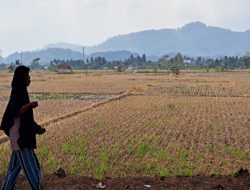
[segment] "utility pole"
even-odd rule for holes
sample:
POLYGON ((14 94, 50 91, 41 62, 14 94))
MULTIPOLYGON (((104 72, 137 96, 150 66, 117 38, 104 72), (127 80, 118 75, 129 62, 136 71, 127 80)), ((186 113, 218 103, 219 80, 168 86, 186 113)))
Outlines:
POLYGON ((21 52, 21 61, 20 59, 21 63, 20 63, 21 65, 23 61, 22 60, 22 49, 21 52))
POLYGON ((86 77, 87 75, 87 65, 86 65, 84 60, 85 56, 85 50, 83 45, 82 50, 82 56, 83 64, 85 64, 86 68, 86 77))
POLYGON ((0 64, 2 64, 2 49, 0 49, 0 64))

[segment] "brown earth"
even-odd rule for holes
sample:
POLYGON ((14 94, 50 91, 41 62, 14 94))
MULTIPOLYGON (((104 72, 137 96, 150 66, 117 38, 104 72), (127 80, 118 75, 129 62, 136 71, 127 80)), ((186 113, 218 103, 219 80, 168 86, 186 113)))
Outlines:
MULTIPOLYGON (((168 136, 168 144, 176 145, 178 141, 185 147, 186 143, 193 145, 190 156, 195 155, 204 141, 203 155, 208 156, 196 165, 201 167, 197 173, 210 174, 218 168, 220 172, 226 174, 242 165, 249 167, 249 116, 248 111, 249 105, 248 100, 250 91, 248 73, 244 75, 210 73, 203 76, 199 74, 182 75, 178 77, 166 76, 139 76, 135 75, 121 76, 99 76, 83 77, 79 74, 73 75, 70 81, 62 75, 44 75, 37 73, 32 80, 37 85, 31 85, 31 93, 42 93, 46 92, 63 93, 112 93, 119 94, 131 89, 143 95, 135 100, 135 96, 126 98, 121 101, 117 101, 94 110, 89 113, 82 112, 85 108, 81 110, 82 114, 79 120, 74 119, 61 122, 63 129, 68 139, 77 134, 72 129, 69 133, 67 126, 72 126, 72 128, 83 127, 84 131, 76 135, 83 137, 87 136, 92 149, 95 154, 99 148, 99 142, 105 142, 111 150, 117 138, 126 140, 127 134, 139 134, 140 129, 146 134, 159 134, 162 125, 155 122, 162 118, 168 118, 168 130, 164 130, 164 134, 168 136), (105 130, 99 130, 99 135, 96 135, 96 130, 86 130, 94 128, 98 121, 105 130), (217 145, 231 145, 223 149, 217 149, 217 145), (142 127, 154 123, 158 128, 142 127), (131 123, 136 123, 137 128, 126 127, 131 123), (245 150, 239 155, 232 151, 245 150), (128 107, 122 105, 128 105, 131 111, 128 116, 127 112, 128 107), (143 94, 148 87, 153 87, 148 89, 147 96, 143 94), (153 101, 156 96, 160 102, 153 101), (84 122, 87 126, 78 125, 84 122), (204 145, 214 145, 208 148, 204 145), (193 114, 189 115, 191 109, 193 114), (222 157, 223 162, 219 162, 222 157), (235 145, 236 149, 232 149, 235 145)), ((117 190, 130 189, 135 190, 148 189, 152 190, 183 189, 221 189, 250 190, 250 173, 239 172, 238 176, 199 176, 195 175, 191 177, 143 177, 143 172, 141 177, 107 178, 101 181, 106 190, 117 190)), ((78 175, 68 175, 62 179, 52 174, 43 174, 42 179, 43 190, 58 190, 63 189, 74 190, 79 189, 90 190, 97 189, 98 180, 78 175)), ((48 128, 50 136, 38 142, 48 145, 57 138, 56 143, 65 142, 65 135, 54 135, 60 132, 57 128, 59 124, 48 128)), ((0 77, 2 88, 0 92, 0 97, 9 96, 10 73, 7 78, 0 77)), ((20 190, 30 189, 24 176, 20 176, 15 189, 20 190)), ((179 166, 179 162, 174 163, 166 163, 165 159, 161 164, 165 169, 170 166, 174 168, 179 166)), ((7 102, 0 102, 0 113, 2 113, 7 102)), ((60 157, 62 163, 69 163, 70 159, 62 160, 68 156, 63 153, 64 157, 60 157)), ((180 150, 174 146, 177 157, 180 150)), ((151 143, 160 145, 157 139, 151 143)), ((132 176, 131 171, 127 171, 128 176, 132 176)), ((3 176, 0 176, 0 187, 2 182, 3 176)), ((161 150, 168 150, 164 145, 161 150)), ((47 104, 45 107, 53 111, 47 104)), ((117 168, 116 172, 122 171, 117 168)), ((141 162, 134 162, 135 165, 141 162)), ((45 120, 41 116, 41 121, 45 120)), ((59 153, 54 151, 57 156, 59 153)), ((91 158, 97 155, 93 154, 91 158)), ((133 135, 134 139, 138 139, 133 135)), ((56 150, 59 148, 54 146, 56 150)))
MULTIPOLYGON (((250 174, 244 171, 232 176, 197 176, 187 177, 183 176, 171 177, 138 177, 116 178, 105 178, 104 180, 99 181, 95 179, 88 177, 69 175, 65 177, 61 178, 55 175, 44 175, 42 178, 42 185, 44 190, 94 190, 98 189, 117 190, 146 190, 144 189, 153 190, 191 190, 250 190, 250 174), (97 187, 99 183, 99 188, 97 187)), ((24 190, 29 189, 27 182, 24 176, 20 175, 17 182, 15 189, 24 190)), ((0 176, 1 185, 3 177, 4 176, 0 176)))

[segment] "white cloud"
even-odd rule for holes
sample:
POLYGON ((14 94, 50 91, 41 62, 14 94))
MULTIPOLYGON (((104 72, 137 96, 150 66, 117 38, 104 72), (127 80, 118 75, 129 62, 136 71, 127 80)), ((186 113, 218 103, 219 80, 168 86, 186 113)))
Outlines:
POLYGON ((243 31, 250 28, 250 12, 247 7, 250 7, 250 1, 246 0, 0 0, 0 47, 3 51, 5 56, 15 50, 30 50, 38 48, 49 43, 61 41, 89 45, 97 44, 103 41, 107 38, 115 35, 144 30, 146 29, 175 28, 180 27, 189 22, 198 20, 209 25, 231 28, 233 30, 243 31))

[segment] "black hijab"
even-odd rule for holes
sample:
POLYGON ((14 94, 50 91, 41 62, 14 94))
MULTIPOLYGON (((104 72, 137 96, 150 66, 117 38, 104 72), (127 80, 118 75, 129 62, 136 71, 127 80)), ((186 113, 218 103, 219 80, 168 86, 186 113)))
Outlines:
MULTIPOLYGON (((21 107, 26 104, 30 102, 27 90, 27 80, 29 76, 29 75, 30 68, 27 67, 22 65, 16 68, 14 74, 13 79, 11 85, 12 88, 9 102, 3 116, 0 128, 2 130, 4 130, 5 134, 9 136, 9 131, 12 126, 13 126, 14 122, 14 117, 16 117, 21 107)), ((24 119, 29 122, 34 121, 32 108, 29 111, 21 116, 21 123, 25 122, 23 121, 24 119)), ((19 133, 22 131, 20 127, 19 133)))
POLYGON ((15 70, 15 71, 12 82, 11 84, 12 88, 19 88, 26 89, 26 82, 28 78, 29 74, 30 68, 27 67, 22 65, 22 66, 17 67, 15 70))

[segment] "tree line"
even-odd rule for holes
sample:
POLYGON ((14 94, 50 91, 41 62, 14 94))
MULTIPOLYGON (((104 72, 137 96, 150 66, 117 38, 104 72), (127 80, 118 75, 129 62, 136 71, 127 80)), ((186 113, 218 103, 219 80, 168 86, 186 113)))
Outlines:
POLYGON ((147 60, 145 53, 141 56, 135 56, 131 55, 128 59, 121 61, 122 60, 114 61, 108 61, 103 57, 98 57, 86 59, 86 61, 80 60, 54 60, 50 62, 50 67, 54 67, 58 64, 65 64, 69 65, 73 69, 117 69, 124 70, 129 68, 132 69, 155 69, 153 70, 162 69, 178 69, 201 68, 208 68, 206 69, 215 68, 233 69, 244 68, 250 68, 250 56, 248 55, 240 57, 236 56, 226 56, 219 58, 205 58, 201 57, 193 58, 185 56, 178 52, 175 56, 171 57, 169 55, 165 55, 156 61, 147 60))
MULTIPOLYGON (((250 54, 241 57, 235 56, 226 56, 218 58, 207 58, 201 57, 193 58, 184 56, 180 53, 178 53, 174 56, 165 55, 156 61, 147 60, 146 55, 144 54, 135 56, 131 55, 128 59, 122 61, 120 60, 108 61, 103 57, 91 57, 90 59, 82 60, 65 60, 55 59, 50 62, 48 69, 52 70, 56 69, 58 65, 64 64, 68 65, 72 69, 92 69, 96 70, 111 69, 119 71, 123 71, 129 69, 133 70, 137 69, 153 69, 154 71, 158 71, 158 69, 167 69, 177 73, 181 69, 197 69, 202 68, 209 69, 213 68, 223 70, 246 68, 250 68, 250 54)), ((29 66, 33 69, 42 69, 43 67, 40 63, 41 59, 36 57, 29 66)), ((18 59, 13 66, 21 64, 18 59)), ((4 67, 3 63, 0 67, 2 68, 4 67)))

